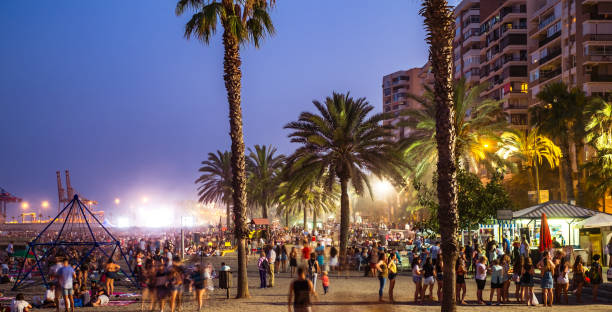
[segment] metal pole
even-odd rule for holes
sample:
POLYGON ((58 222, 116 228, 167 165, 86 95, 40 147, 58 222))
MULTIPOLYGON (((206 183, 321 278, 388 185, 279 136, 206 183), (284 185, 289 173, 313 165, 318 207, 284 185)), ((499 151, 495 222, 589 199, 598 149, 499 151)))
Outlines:
POLYGON ((184 259, 185 255, 184 254, 184 249, 185 251, 184 244, 184 238, 183 221, 183 217, 181 217, 181 245, 180 243, 181 249, 181 259, 185 260, 184 259))

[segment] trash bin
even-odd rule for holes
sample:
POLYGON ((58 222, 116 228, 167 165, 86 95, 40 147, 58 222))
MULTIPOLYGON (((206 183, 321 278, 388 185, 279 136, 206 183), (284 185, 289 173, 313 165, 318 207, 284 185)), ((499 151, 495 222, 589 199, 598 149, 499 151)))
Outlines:
POLYGON ((229 290, 232 286, 232 275, 231 271, 223 271, 219 272, 219 288, 222 289, 226 289, 227 295, 228 300, 229 298, 229 290))

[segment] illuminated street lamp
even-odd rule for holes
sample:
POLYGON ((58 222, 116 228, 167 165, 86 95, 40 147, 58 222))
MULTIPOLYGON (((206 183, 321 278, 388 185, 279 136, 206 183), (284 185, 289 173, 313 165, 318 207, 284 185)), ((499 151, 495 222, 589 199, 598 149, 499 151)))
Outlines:
POLYGON ((120 199, 119 198, 115 198, 114 202, 117 206, 120 202, 120 199))
POLYGON ((148 203, 149 199, 147 196, 143 196, 142 198, 142 202, 144 203, 148 203))
POLYGON ((41 203, 41 207, 43 208, 47 208, 49 207, 49 203, 48 201, 44 201, 41 203))
POLYGON ((375 192, 384 198, 385 198, 386 202, 389 207, 389 221, 391 221, 393 217, 394 213, 394 208, 389 201, 388 198, 389 195, 394 192, 394 188, 392 184, 388 181, 383 179, 384 180, 379 180, 375 182, 374 187, 375 192))
POLYGON ((25 210, 29 208, 29 203, 24 201, 21 205, 21 208, 25 210))

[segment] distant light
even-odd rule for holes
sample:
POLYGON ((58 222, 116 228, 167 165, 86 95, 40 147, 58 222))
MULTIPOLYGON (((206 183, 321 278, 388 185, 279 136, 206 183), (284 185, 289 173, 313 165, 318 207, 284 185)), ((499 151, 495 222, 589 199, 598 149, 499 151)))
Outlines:
POLYGON ((90 206, 93 205, 93 201, 88 201, 88 203, 90 206))
POLYGON ((182 217, 182 225, 186 227, 193 227, 195 225, 195 221, 193 216, 186 216, 182 217))
POLYGON ((145 203, 146 203, 150 200, 149 199, 147 196, 143 196, 142 198, 142 202, 145 203))
POLYGON ((49 202, 47 201, 43 201, 41 204, 42 208, 46 208, 49 207, 49 202))
POLYGON ((484 148, 488 148, 490 146, 488 144, 484 144, 484 148))
POLYGON ((119 217, 117 221, 117 226, 120 228, 125 228, 130 227, 130 222, 128 218, 126 217, 119 217))
POLYGON ((155 228, 163 227, 167 227, 172 225, 174 219, 173 210, 165 208, 151 209, 145 209, 147 210, 141 208, 139 212, 140 217, 139 219, 146 222, 142 224, 146 227, 157 227, 155 228))
POLYGON ((28 209, 29 207, 29 203, 27 202, 22 202, 21 207, 24 209, 28 209))
POLYGON ((118 205, 120 203, 120 199, 119 198, 115 198, 114 202, 116 202, 114 203, 118 205))

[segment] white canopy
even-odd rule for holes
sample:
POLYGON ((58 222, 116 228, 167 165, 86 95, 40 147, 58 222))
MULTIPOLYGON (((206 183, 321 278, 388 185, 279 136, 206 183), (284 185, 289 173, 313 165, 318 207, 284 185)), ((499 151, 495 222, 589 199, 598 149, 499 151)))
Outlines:
POLYGON ((597 213, 597 214, 582 221, 576 224, 579 226, 581 226, 585 228, 595 228, 608 226, 612 226, 612 215, 605 213, 597 213))

